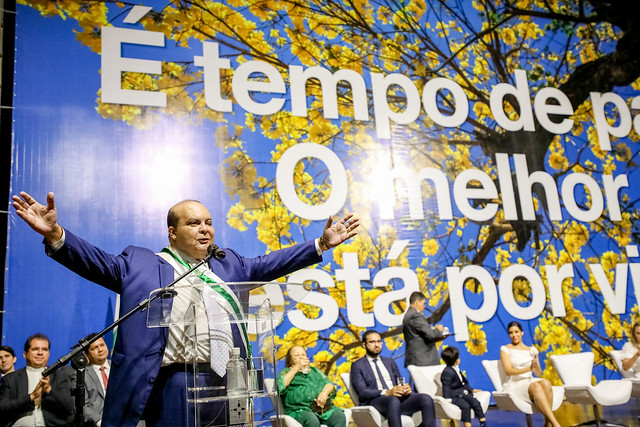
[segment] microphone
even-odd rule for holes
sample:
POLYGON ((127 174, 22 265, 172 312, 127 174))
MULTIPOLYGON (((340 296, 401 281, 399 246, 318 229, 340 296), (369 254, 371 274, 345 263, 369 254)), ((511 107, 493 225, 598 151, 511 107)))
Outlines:
POLYGON ((215 258, 219 260, 221 260, 225 258, 226 257, 226 253, 222 250, 215 244, 213 244, 208 247, 207 251, 208 255, 207 255, 209 259, 211 258, 215 258))

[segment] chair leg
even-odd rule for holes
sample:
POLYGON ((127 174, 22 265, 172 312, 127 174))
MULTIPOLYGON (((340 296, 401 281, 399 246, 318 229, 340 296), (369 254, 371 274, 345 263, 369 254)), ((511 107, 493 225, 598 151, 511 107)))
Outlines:
POLYGON ((605 426, 613 426, 624 427, 628 427, 626 424, 614 423, 609 422, 605 420, 600 417, 599 410, 597 405, 593 405, 594 409, 594 415, 599 426, 601 424, 605 426))
POLYGON ((625 427, 629 427, 625 424, 611 423, 607 422, 609 421, 604 420, 600 417, 599 410, 597 405, 593 405, 594 419, 583 423, 577 424, 571 427, 580 427, 589 425, 602 426, 610 426, 625 427))

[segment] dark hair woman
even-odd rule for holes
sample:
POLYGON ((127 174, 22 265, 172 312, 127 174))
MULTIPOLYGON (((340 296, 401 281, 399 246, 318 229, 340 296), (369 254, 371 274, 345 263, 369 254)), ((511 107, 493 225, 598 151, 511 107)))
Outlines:
POLYGON ((533 373, 540 378, 542 371, 538 356, 538 350, 534 347, 526 346, 522 340, 524 334, 521 325, 517 322, 510 322, 507 331, 512 342, 501 347, 500 360, 508 377, 503 386, 505 391, 512 393, 537 407, 545 418, 545 427, 561 427, 552 411, 553 394, 551 384, 548 380, 534 377, 533 373))

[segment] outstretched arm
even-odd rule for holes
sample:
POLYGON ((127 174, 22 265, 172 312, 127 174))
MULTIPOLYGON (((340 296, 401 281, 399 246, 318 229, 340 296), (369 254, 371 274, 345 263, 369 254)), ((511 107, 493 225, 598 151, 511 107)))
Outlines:
POLYGON ((356 230, 359 226, 359 219, 352 214, 349 214, 342 219, 334 224, 332 215, 329 217, 324 229, 323 233, 319 240, 319 245, 323 252, 324 251, 336 247, 357 234, 356 230))
POLYGON ((45 206, 39 203, 31 196, 25 192, 20 192, 19 196, 14 195, 12 204, 18 216, 22 219, 34 230, 43 236, 50 243, 54 243, 61 239, 63 234, 62 228, 57 224, 57 213, 54 200, 54 195, 51 191, 47 195, 47 205, 45 206))

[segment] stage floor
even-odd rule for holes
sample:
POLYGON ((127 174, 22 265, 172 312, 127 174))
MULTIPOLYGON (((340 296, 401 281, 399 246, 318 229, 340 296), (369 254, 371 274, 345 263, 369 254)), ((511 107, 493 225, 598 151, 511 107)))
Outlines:
MULTIPOLYGON (((627 404, 609 407, 600 408, 601 419, 614 423, 624 424, 630 427, 640 427, 640 403, 632 398, 627 404)), ((562 426, 571 426, 588 421, 593 419, 593 412, 591 407, 564 402, 560 408, 555 413, 558 420, 562 426)), ((487 427, 527 427, 525 414, 513 412, 501 411, 495 406, 490 406, 486 414, 487 420, 487 427)), ((534 427, 543 426, 544 420, 541 414, 532 414, 532 422, 534 427)), ((438 426, 446 427, 450 427, 450 422, 447 420, 438 420, 438 426)), ((472 427, 478 427, 478 421, 474 419, 472 422, 472 427)), ((350 423, 348 427, 355 427, 355 423, 350 423)), ((456 423, 456 427, 460 424, 456 423)))
MULTIPOLYGON (((602 419, 614 423, 627 425, 633 427, 640 426, 638 415, 640 415, 640 405, 633 397, 627 404, 609 407, 600 407, 600 414, 602 419)), ((555 413, 558 420, 562 426, 570 426, 594 419, 592 407, 564 402, 560 408, 555 413)), ((522 426, 526 427, 526 419, 524 414, 502 411, 495 406, 491 406, 487 412, 487 427, 517 427, 522 426)), ((544 420, 541 414, 532 414, 533 426, 543 426, 544 420)), ((442 427, 449 427, 449 422, 445 421, 441 423, 442 427)), ((472 426, 478 426, 478 422, 473 419, 472 426)))

